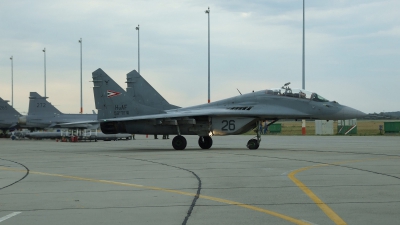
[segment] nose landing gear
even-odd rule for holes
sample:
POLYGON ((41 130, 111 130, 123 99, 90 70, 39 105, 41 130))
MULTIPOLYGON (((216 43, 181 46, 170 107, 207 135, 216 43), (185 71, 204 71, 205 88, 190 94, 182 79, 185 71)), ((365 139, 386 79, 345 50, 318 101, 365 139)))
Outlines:
POLYGON ((247 144, 248 145, 246 145, 248 149, 253 150, 258 149, 259 147, 259 141, 256 139, 250 139, 247 144))
POLYGON ((253 150, 258 149, 261 141, 261 134, 262 126, 261 128, 262 121, 258 121, 256 125, 256 129, 257 137, 255 140, 254 138, 249 140, 246 146, 248 149, 253 150))

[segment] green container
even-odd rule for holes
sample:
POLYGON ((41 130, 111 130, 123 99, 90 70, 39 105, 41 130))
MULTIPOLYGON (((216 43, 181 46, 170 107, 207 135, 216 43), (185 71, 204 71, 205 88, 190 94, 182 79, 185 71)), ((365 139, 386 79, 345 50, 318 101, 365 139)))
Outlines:
POLYGON ((400 131, 400 122, 384 122, 384 129, 385 133, 399 133, 400 131))
POLYGON ((281 124, 273 124, 268 127, 268 131, 271 133, 281 133, 281 124))
MULTIPOLYGON (((345 135, 345 133, 353 127, 354 126, 347 125, 345 126, 338 126, 337 128, 338 134, 345 135)), ((357 134, 357 125, 356 127, 352 129, 348 134, 347 132, 347 135, 351 135, 355 134, 353 135, 357 134)))

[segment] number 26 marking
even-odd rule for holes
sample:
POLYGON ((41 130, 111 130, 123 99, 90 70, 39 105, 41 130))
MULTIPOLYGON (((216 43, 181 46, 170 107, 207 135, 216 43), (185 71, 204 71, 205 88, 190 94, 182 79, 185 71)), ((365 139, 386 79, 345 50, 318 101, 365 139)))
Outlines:
POLYGON ((229 131, 235 130, 235 121, 233 120, 222 120, 222 124, 224 125, 221 130, 224 131, 226 131, 231 130, 229 131))

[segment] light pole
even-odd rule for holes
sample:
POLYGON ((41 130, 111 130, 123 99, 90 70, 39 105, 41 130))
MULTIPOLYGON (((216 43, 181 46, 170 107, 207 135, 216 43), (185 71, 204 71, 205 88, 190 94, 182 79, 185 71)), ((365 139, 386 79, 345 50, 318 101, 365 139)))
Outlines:
POLYGON ((208 13, 208 103, 210 103, 210 7, 208 7, 208 8, 205 12, 207 15, 208 13))
POLYGON ((12 91, 11 89, 12 93, 12 99, 11 97, 12 101, 11 105, 13 108, 13 56, 10 57, 11 63, 11 83, 12 91))
POLYGON ((83 99, 82 94, 83 96, 82 89, 82 39, 81 37, 79 41, 80 45, 80 93, 81 91, 80 96, 80 114, 84 113, 83 112, 83 99))
POLYGON ((44 55, 44 97, 47 97, 46 92, 46 48, 43 49, 44 55))
POLYGON ((305 0, 303 0, 303 33, 302 54, 302 89, 305 89, 305 0))
POLYGON ((140 75, 140 41, 139 37, 140 39, 139 32, 139 23, 137 27, 136 28, 136 29, 138 32, 138 72, 140 75))
MULTIPOLYGON (((305 89, 305 0, 303 0, 303 32, 302 49, 302 89, 305 89)), ((306 135, 306 120, 302 120, 302 135, 306 135)))

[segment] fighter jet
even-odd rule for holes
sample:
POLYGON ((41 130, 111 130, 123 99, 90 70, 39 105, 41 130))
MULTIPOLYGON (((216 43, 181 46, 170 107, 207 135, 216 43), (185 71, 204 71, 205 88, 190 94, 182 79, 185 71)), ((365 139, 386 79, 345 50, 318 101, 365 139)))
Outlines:
POLYGON ((17 111, 7 103, 10 101, 6 100, 3 100, 1 97, 0 99, 0 128, 3 132, 3 135, 5 135, 8 130, 12 130, 17 126, 18 118, 22 115, 17 111))
POLYGON ((145 79, 134 70, 128 74, 128 93, 116 84, 103 70, 99 69, 92 73, 95 103, 102 132, 108 134, 122 133, 171 135, 176 134, 172 141, 173 149, 182 150, 186 148, 187 142, 183 135, 199 135, 198 143, 201 149, 210 149, 213 143, 212 136, 227 135, 237 135, 255 129, 257 136, 247 142, 248 149, 258 149, 261 141, 261 132, 259 128, 262 121, 271 121, 268 126, 281 119, 304 119, 337 120, 357 118, 364 116, 365 114, 355 109, 342 105, 335 101, 330 101, 315 93, 300 89, 291 89, 288 83, 280 88, 263 90, 245 94, 206 104, 181 108, 171 105, 155 91, 152 87, 148 95, 142 94, 150 88, 143 89, 135 80, 145 79))
POLYGON ((28 114, 24 116, 19 117, 18 123, 21 127, 30 129, 31 130, 37 129, 52 128, 59 128, 82 129, 95 129, 98 127, 97 116, 96 114, 65 114, 61 112, 49 102, 46 99, 49 97, 41 97, 38 93, 34 92, 30 92, 30 98, 28 114), (69 123, 80 122, 85 121, 84 123, 68 124, 69 123))

